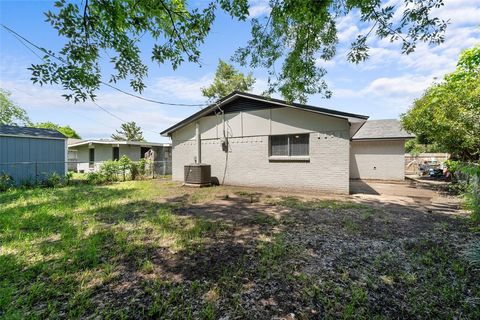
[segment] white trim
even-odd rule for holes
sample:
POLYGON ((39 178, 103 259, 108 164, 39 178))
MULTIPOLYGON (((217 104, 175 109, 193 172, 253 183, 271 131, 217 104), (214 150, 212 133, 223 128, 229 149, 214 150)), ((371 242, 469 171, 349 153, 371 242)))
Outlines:
POLYGON ((310 161, 310 156, 270 156, 268 157, 269 161, 310 161))
POLYGON ((64 159, 65 163, 64 164, 65 170, 64 174, 66 175, 68 172, 68 143, 67 139, 65 139, 64 148, 65 148, 64 153, 65 158, 64 159))
POLYGON ((75 143, 69 145, 69 147, 74 147, 78 146, 94 144, 113 145, 132 145, 144 147, 152 147, 156 146, 163 147, 170 147, 172 143, 157 143, 151 142, 129 141, 109 141, 89 140, 79 142, 75 143))
POLYGON ((61 140, 67 140, 66 136, 65 138, 52 137, 46 136, 36 136, 17 134, 6 134, 0 133, 0 136, 11 137, 28 138, 46 139, 61 140))
POLYGON ((384 138, 378 137, 380 138, 352 138, 351 140, 352 142, 359 141, 391 141, 406 140, 413 139, 416 137, 398 137, 384 138))

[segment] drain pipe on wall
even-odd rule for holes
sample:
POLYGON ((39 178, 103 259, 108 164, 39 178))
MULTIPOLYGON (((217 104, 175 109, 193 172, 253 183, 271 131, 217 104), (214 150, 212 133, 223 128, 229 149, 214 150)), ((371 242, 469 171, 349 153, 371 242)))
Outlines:
POLYGON ((198 163, 202 163, 201 152, 201 144, 200 127, 199 122, 196 122, 195 126, 196 130, 196 134, 197 150, 197 159, 198 163))

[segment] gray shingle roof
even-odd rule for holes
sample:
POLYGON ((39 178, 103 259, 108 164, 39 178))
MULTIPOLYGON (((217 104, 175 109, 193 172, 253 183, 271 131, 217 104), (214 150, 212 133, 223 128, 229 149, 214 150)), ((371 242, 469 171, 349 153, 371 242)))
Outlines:
POLYGON ((415 137, 414 135, 407 132, 403 129, 399 120, 393 119, 386 119, 382 120, 368 120, 353 137, 352 140, 373 139, 406 139, 415 137))
POLYGON ((0 135, 7 135, 30 136, 38 137, 55 138, 61 138, 65 139, 66 137, 61 133, 56 130, 36 128, 30 127, 12 126, 4 125, 0 125, 0 135))

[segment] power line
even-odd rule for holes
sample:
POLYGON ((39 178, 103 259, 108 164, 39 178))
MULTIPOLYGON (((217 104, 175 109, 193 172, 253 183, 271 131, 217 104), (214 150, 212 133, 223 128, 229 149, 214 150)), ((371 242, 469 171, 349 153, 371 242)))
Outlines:
POLYGON ((209 104, 190 104, 174 103, 160 102, 162 101, 154 100, 149 98, 145 98, 141 96, 127 92, 121 89, 103 81, 101 81, 102 84, 118 91, 122 93, 142 100, 154 103, 165 105, 178 106, 199 107, 205 106, 209 104))
MULTIPOLYGON (((126 120, 121 118, 107 109, 99 105, 97 102, 93 101, 92 101, 95 106, 96 106, 113 117, 119 120, 123 123, 130 122, 126 120)), ((157 134, 159 134, 159 132, 156 132, 152 130, 144 129, 144 130, 157 134)))
MULTIPOLYGON (((33 49, 24 43, 24 41, 26 41, 30 44, 37 48, 40 48, 28 40, 19 35, 15 32, 12 29, 12 35, 23 45, 36 56, 41 60, 45 60, 41 56, 36 53, 33 49)), ((124 123, 128 121, 121 118, 113 113, 107 109, 101 106, 96 102, 94 101, 90 101, 97 107, 111 116, 119 120, 124 123)), ((92 119, 80 114, 76 113, 71 110, 71 112, 72 112, 94 122, 100 123, 100 122, 92 119)), ((143 129, 145 130, 153 133, 157 134, 160 132, 152 131, 154 130, 143 129)), ((10 31, 8 27, 7 27, 2 24, 2 27, 6 28, 8 32, 9 31, 10 31)), ((39 49, 43 52, 45 52, 45 49, 41 48, 39 49)), ((108 127, 113 129, 115 130, 117 129, 110 126, 107 126, 108 127)), ((120 90, 112 86, 109 86, 115 89, 120 90)), ((105 127, 106 125, 102 123, 105 127)), ((60 61, 63 61, 58 58, 60 61)))
POLYGON ((100 109, 107 113, 113 117, 121 121, 122 122, 129 122, 119 117, 105 108, 99 105, 97 102, 93 101, 93 104, 99 108, 100 109))
MULTIPOLYGON (((69 64, 65 60, 57 56, 50 51, 44 48, 39 46, 18 33, 12 29, 8 27, 3 24, 0 25, 11 34, 38 57, 42 60, 45 60, 41 57, 23 42, 24 41, 39 50, 51 57, 54 58, 64 64, 69 64)), ((128 92, 110 84, 101 80, 100 81, 102 84, 118 91, 129 96, 142 100, 153 103, 164 105, 175 106, 196 107, 200 107, 207 106, 207 103, 201 104, 194 104, 174 103, 166 102, 144 97, 128 92)))

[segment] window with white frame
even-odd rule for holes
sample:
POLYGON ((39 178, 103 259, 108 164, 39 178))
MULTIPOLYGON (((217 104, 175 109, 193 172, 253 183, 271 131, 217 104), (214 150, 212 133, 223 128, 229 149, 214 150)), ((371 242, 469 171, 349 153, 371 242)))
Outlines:
POLYGON ((301 156, 309 156, 309 134, 294 134, 292 135, 280 135, 270 136, 270 156, 286 156, 290 157, 301 156))

